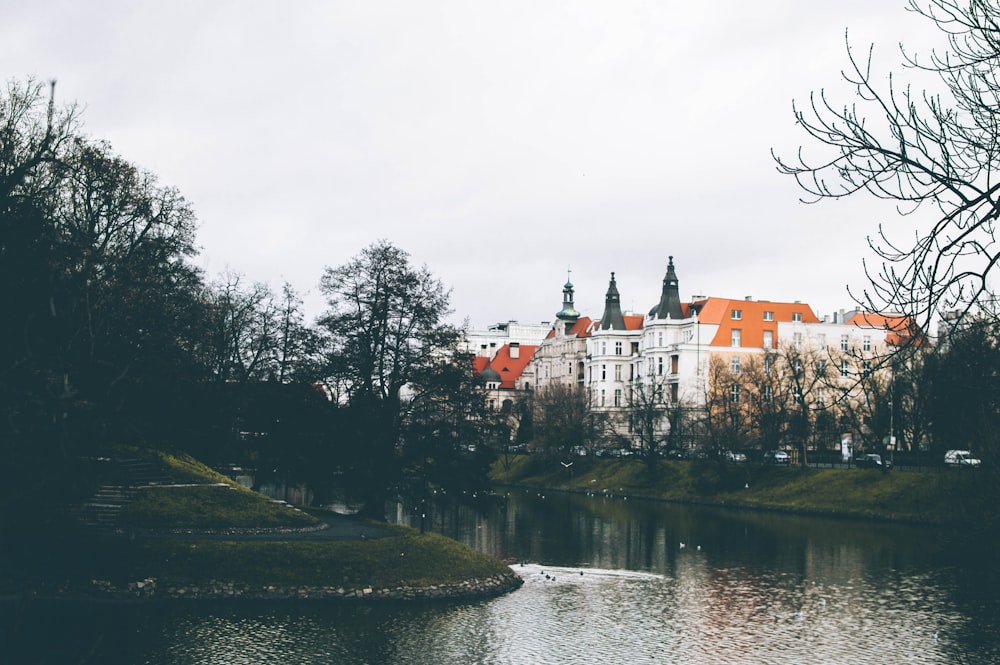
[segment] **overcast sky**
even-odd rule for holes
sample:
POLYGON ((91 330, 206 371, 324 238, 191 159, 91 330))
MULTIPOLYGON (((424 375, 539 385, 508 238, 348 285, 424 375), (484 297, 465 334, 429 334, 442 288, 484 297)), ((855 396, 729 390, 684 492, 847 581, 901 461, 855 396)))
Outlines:
POLYGON ((777 173, 769 150, 791 157, 807 137, 795 127, 790 104, 824 87, 842 104, 852 101, 838 74, 846 64, 844 31, 859 48, 874 42, 882 73, 899 63, 897 42, 914 43, 926 23, 903 10, 904 0, 570 1, 265 1, 0 0, 0 61, 5 79, 57 79, 57 98, 82 105, 84 129, 186 196, 199 217, 200 262, 212 278, 228 268, 278 289, 285 280, 305 295, 311 315, 323 309, 317 285, 325 267, 341 265, 377 239, 389 239, 452 288, 453 319, 480 328, 499 321, 552 322, 570 268, 580 312, 600 317, 610 272, 615 271, 623 307, 644 313, 657 302, 668 257, 673 254, 683 299, 698 295, 809 302, 820 315, 852 305, 845 286, 864 286, 865 239, 882 222, 899 224, 892 210, 867 199, 804 205, 793 179, 777 173))

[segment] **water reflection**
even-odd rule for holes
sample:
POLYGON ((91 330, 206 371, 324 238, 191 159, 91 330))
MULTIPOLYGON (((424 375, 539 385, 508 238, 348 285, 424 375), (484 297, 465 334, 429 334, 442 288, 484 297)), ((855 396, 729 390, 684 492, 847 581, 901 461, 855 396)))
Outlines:
MULTIPOLYGON (((72 610, 62 607, 22 623, 39 632, 12 635, 21 645, 49 643, 55 626, 70 626, 85 636, 87 621, 100 628, 100 640, 90 634, 75 657, 34 658, 22 662, 107 662, 168 664, 223 663, 467 664, 600 662, 643 663, 1000 663, 1000 584, 991 557, 974 558, 946 532, 893 525, 815 519, 567 495, 518 492, 481 511, 451 505, 431 513, 431 527, 497 557, 510 559, 527 582, 520 590, 499 598, 464 604, 333 606, 322 602, 179 604, 72 610)), ((397 513, 401 521, 410 521, 411 511, 401 506, 397 513)))

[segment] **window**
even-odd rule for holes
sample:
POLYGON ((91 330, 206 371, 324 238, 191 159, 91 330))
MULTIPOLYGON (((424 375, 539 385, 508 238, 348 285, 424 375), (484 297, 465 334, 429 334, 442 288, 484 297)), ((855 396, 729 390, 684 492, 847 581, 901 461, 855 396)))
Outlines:
POLYGON ((826 340, 826 336, 823 332, 817 335, 817 346, 821 349, 826 348, 827 343, 826 340))
POLYGON ((772 386, 768 384, 764 386, 761 395, 762 401, 767 402, 771 402, 773 398, 773 390, 772 386))
POLYGON ((599 403, 601 407, 605 406, 606 398, 606 391, 602 389, 600 395, 600 403, 599 403))
POLYGON ((841 335, 841 342, 840 346, 842 351, 849 351, 849 336, 845 334, 846 335, 841 335))
POLYGON ((659 359, 658 357, 658 375, 662 375, 663 373, 664 366, 663 359, 661 356, 659 359))
POLYGON ((795 332, 793 337, 794 339, 794 344, 796 348, 801 348, 803 340, 803 336, 802 333, 795 332))
POLYGON ((841 377, 849 377, 849 364, 847 359, 841 361, 840 373, 841 377))
POLYGON ((674 354, 671 358, 671 374, 677 374, 679 370, 679 356, 674 354))
POLYGON ((657 346, 663 346, 663 333, 659 331, 657 340, 657 346))
POLYGON ((572 376, 573 372, 573 364, 571 363, 569 363, 567 373, 567 375, 572 376))
POLYGON ((731 403, 736 404, 740 402, 741 386, 738 384, 733 384, 731 387, 731 403))
POLYGON ((799 312, 793 312, 792 315, 792 321, 795 322, 801 322, 802 320, 802 314, 799 312))
POLYGON ((737 309, 733 309, 731 312, 731 316, 732 320, 741 320, 742 318, 742 310, 737 309))
POLYGON ((670 398, 672 403, 676 404, 678 401, 678 394, 679 386, 676 382, 670 385, 670 398))
POLYGON ((692 330, 685 330, 683 334, 683 341, 686 342, 690 342, 693 338, 694 334, 692 330))
POLYGON ((767 349, 769 348, 773 348, 774 344, 773 345, 774 332, 766 329, 763 333, 763 348, 767 349))
POLYGON ((621 341, 617 341, 616 343, 615 341, 615 355, 619 355, 618 356, 622 355, 623 349, 623 345, 621 341))
POLYGON ((741 370, 741 360, 740 356, 733 356, 731 359, 731 373, 735 374, 739 374, 741 370))
POLYGON ((816 364, 816 373, 818 377, 825 377, 827 368, 827 360, 819 360, 816 364))
POLYGON ((772 311, 765 311, 763 314, 763 320, 766 321, 773 321, 774 319, 774 312, 772 311))
POLYGON ((621 389, 616 389, 614 395, 614 407, 621 407, 622 397, 622 393, 621 389))
POLYGON ((600 350, 600 355, 606 355, 607 351, 607 349, 606 342, 602 341, 601 343, 600 350))
POLYGON ((622 369, 620 364, 616 364, 615 367, 615 380, 617 381, 621 381, 622 373, 621 369, 622 369))
POLYGON ((864 361, 863 366, 863 373, 865 377, 871 376, 872 371, 871 361, 864 361))
POLYGON ((863 351, 871 351, 871 336, 866 334, 863 338, 863 351))
POLYGON ((765 375, 770 375, 772 371, 773 367, 774 361, 773 357, 769 356, 765 356, 763 364, 763 370, 765 375))
POLYGON ((602 381, 606 380, 606 365, 601 364, 601 379, 602 381))
POLYGON ((654 359, 649 357, 648 362, 648 375, 652 376, 654 373, 654 359))
POLYGON ((826 387, 819 387, 817 391, 817 397, 816 399, 818 406, 822 407, 826 405, 826 387))
POLYGON ((733 329, 731 332, 731 347, 741 347, 741 329, 733 329))

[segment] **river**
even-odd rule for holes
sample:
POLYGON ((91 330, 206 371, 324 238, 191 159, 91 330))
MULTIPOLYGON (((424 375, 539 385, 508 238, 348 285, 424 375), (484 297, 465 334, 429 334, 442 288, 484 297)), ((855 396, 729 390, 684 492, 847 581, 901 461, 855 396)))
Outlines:
MULTIPOLYGON (((754 663, 1000 663, 1000 573, 994 568, 995 546, 942 529, 685 506, 616 498, 513 490, 489 509, 451 507, 428 516, 428 527, 511 563, 527 581, 521 589, 499 598, 459 604, 333 606, 320 602, 175 604, 42 607, 22 621, 39 631, 38 659, 23 662, 106 662, 163 664, 246 663, 428 664, 663 663, 719 664, 754 663), (70 646, 60 653, 57 638, 70 646)), ((417 526, 413 512, 400 506, 396 519, 417 526)))

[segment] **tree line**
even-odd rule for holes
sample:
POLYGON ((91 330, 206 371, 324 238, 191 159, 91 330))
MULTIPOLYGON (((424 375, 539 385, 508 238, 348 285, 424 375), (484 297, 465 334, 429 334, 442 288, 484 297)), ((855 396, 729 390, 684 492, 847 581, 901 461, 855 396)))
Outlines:
POLYGON ((945 326, 933 345, 920 335, 918 343, 871 349, 821 345, 814 339, 786 342, 769 352, 744 354, 716 353, 708 360, 703 395, 671 399, 667 386, 657 377, 640 377, 627 388, 621 409, 601 409, 584 385, 554 384, 526 397, 514 414, 530 408, 533 431, 530 441, 536 452, 567 461, 579 453, 593 454, 609 447, 625 449, 652 462, 675 450, 723 459, 729 452, 744 452, 752 457, 770 449, 795 449, 802 464, 817 456, 826 461, 841 455, 840 444, 848 436, 854 453, 923 453, 924 460, 940 463, 947 449, 971 449, 988 463, 1000 458, 1000 434, 996 429, 1000 408, 1000 326, 992 318, 966 319, 959 325, 945 326))
POLYGON ((211 279, 195 266, 197 215, 181 193, 115 153, 111 145, 84 135, 78 106, 55 104, 55 83, 10 81, 0 95, 0 436, 9 474, 2 493, 4 513, 24 513, 26 496, 45 519, 57 519, 81 488, 75 487, 79 460, 120 444, 181 450, 215 463, 233 463, 255 467, 259 481, 305 482, 324 500, 343 492, 381 517, 384 499, 393 491, 424 495, 431 486, 463 490, 484 487, 489 460, 468 450, 492 429, 483 391, 471 378, 471 360, 458 351, 460 331, 447 323, 450 293, 425 267, 413 267, 407 253, 384 240, 373 243, 343 266, 326 268, 319 281, 329 309, 316 321, 307 322, 300 294, 288 283, 277 290, 232 271, 211 279))

